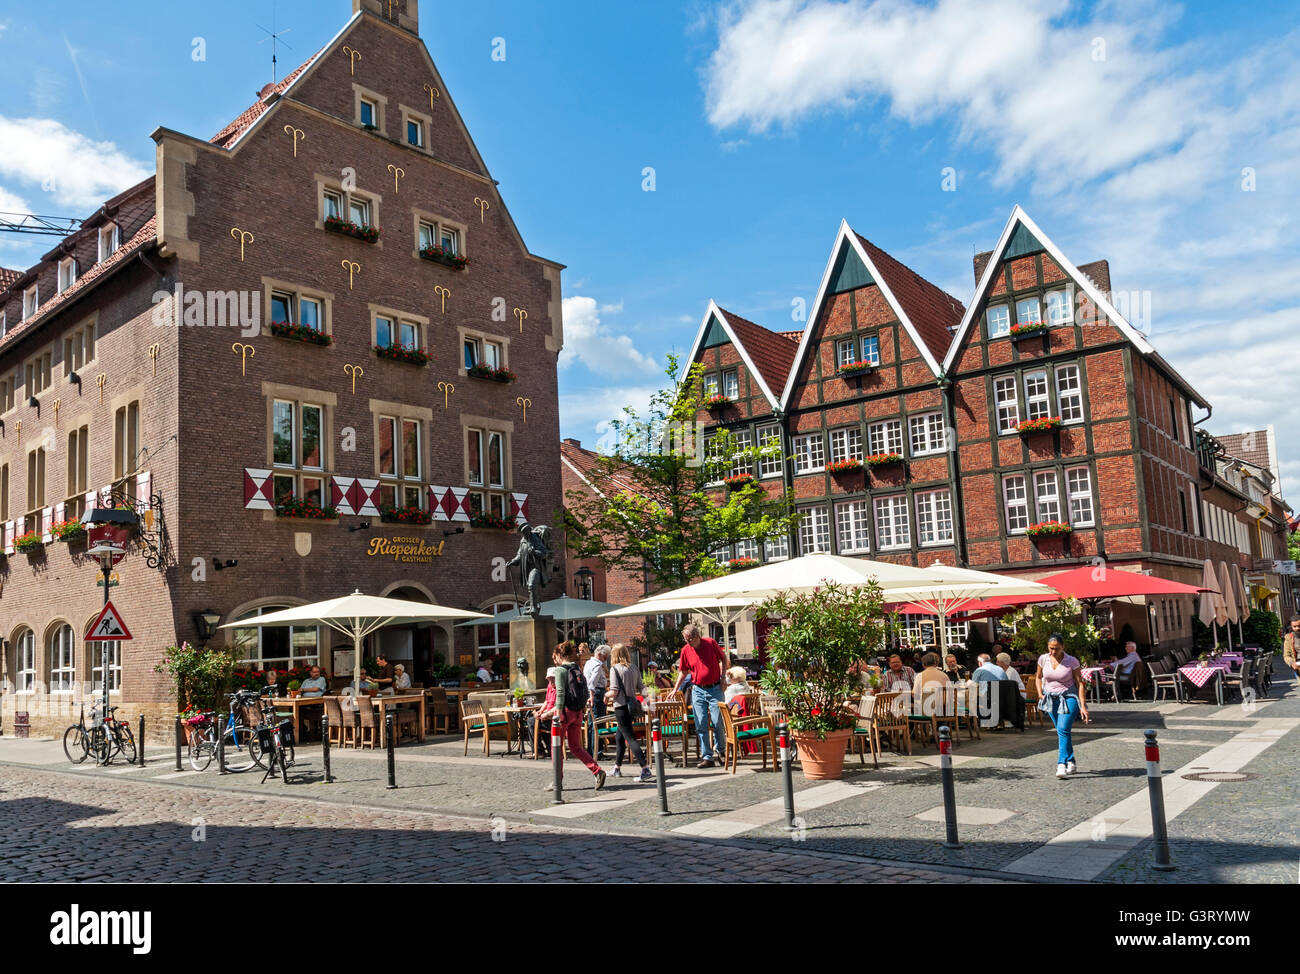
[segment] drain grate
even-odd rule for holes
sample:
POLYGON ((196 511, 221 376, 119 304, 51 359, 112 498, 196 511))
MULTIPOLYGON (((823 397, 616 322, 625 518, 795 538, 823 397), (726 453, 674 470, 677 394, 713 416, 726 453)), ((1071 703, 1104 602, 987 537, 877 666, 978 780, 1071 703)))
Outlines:
POLYGON ((1217 771, 1207 771, 1199 773, 1182 775, 1185 780, 1222 783, 1237 783, 1255 779, 1260 776, 1254 773, 1217 771))

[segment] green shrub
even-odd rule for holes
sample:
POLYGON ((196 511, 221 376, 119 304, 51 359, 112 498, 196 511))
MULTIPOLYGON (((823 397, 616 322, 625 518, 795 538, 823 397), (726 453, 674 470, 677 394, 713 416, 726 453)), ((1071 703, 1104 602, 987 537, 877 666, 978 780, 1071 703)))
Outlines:
POLYGON ((169 674, 179 711, 196 708, 200 710, 216 710, 225 703, 225 695, 230 691, 236 659, 233 650, 199 648, 184 642, 179 646, 168 647, 161 662, 155 666, 155 672, 169 674))
POLYGON ((1019 651, 1039 655, 1046 652, 1048 640, 1052 634, 1059 634, 1064 641, 1067 652, 1086 664, 1095 660, 1100 646, 1100 632, 1091 619, 1084 619, 1080 602, 1075 599, 1063 599, 1054 605, 1037 607, 1029 618, 1020 623, 1012 645, 1019 651))
POLYGON ((1276 652, 1281 650, 1281 627, 1279 617, 1274 613, 1264 609, 1254 608, 1241 626, 1245 642, 1259 645, 1262 649, 1276 652))

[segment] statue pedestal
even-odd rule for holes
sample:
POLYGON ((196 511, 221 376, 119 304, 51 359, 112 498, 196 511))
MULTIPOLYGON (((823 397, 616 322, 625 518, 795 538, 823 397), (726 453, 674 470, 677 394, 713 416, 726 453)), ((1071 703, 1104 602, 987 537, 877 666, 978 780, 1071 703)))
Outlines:
POLYGON ((510 622, 509 637, 511 656, 511 689, 533 690, 546 687, 546 671, 553 666, 552 655, 558 642, 555 620, 548 616, 519 618, 510 622), (528 664, 528 672, 525 676, 519 672, 515 662, 522 657, 528 664))

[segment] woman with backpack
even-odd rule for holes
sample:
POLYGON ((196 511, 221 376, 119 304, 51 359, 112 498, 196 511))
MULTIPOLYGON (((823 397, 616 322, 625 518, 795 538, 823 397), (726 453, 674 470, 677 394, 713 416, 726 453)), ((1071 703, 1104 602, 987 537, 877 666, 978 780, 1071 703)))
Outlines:
POLYGON ((561 733, 570 755, 578 759, 592 772, 596 779, 595 791, 604 787, 606 775, 582 744, 582 730, 589 694, 585 680, 577 664, 577 651, 573 643, 567 641, 558 645, 553 654, 554 665, 547 673, 548 682, 545 706, 537 715, 538 724, 548 717, 560 723, 561 733))
POLYGON ((639 780, 644 783, 654 778, 648 766, 646 757, 637 740, 633 727, 633 721, 644 716, 644 709, 638 698, 644 687, 639 669, 631 665, 630 653, 626 645, 619 643, 612 648, 612 666, 610 676, 610 686, 605 699, 613 705, 617 724, 615 764, 612 773, 614 777, 622 777, 621 767, 626 746, 641 769, 639 780))

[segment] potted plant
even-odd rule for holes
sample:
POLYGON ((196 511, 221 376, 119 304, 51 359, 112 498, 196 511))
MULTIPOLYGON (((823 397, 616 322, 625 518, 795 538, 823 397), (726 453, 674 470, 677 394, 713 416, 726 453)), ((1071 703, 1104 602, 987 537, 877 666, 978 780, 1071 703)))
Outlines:
POLYGON ((467 369, 467 374, 473 377, 506 384, 514 382, 517 378, 513 371, 505 367, 495 368, 481 364, 477 364, 467 369))
POLYGON ((1028 338, 1043 334, 1048 330, 1046 324, 1040 321, 1015 324, 1011 326, 1009 333, 1013 340, 1028 338))
POLYGON ((868 373, 872 372, 877 368, 874 364, 863 361, 855 361, 842 364, 836 369, 836 375, 842 378, 852 378, 861 376, 868 373))
POLYGON ((711 396, 706 399, 704 404, 706 409, 713 411, 720 411, 733 405, 732 399, 724 394, 719 393, 711 396))
POLYGON ((728 490, 735 490, 740 489, 754 482, 754 476, 750 473, 740 473, 723 478, 724 482, 728 490))
POLYGON ((1019 433, 1023 435, 1042 432, 1048 432, 1061 428, 1062 420, 1057 415, 1021 421, 1016 428, 1019 433))
POLYGON ((890 452, 870 455, 865 458, 865 462, 868 467, 874 468, 896 464, 900 464, 904 461, 901 454, 890 452))
POLYGON ((85 527, 80 520, 74 519, 52 525, 51 533, 57 541, 68 543, 84 540, 86 536, 85 527))
POLYGON ((461 270, 469 264, 469 258, 436 245, 430 245, 419 249, 419 256, 423 259, 442 264, 456 270, 461 270))
POLYGON ((483 527, 506 531, 512 530, 516 527, 514 518, 506 517, 488 512, 478 512, 470 513, 470 527, 483 527))
POLYGON ((331 216, 324 219, 324 226, 326 230, 344 235, 350 236, 368 243, 375 243, 381 235, 381 228, 365 224, 360 225, 336 216, 331 216))
POLYGON ((732 572, 741 571, 759 566, 759 559, 746 557, 731 559, 728 563, 729 567, 732 572))
POLYGON ((275 513, 277 517, 321 520, 326 519, 335 519, 339 516, 335 507, 323 506, 311 500, 297 498, 292 495, 287 495, 283 500, 276 504, 275 513))
POLYGON ((415 505, 404 507, 397 507, 385 504, 380 507, 380 517, 382 522, 421 525, 429 525, 432 521, 432 513, 415 505))
POLYGON ((429 355, 424 351, 415 347, 409 347, 399 344, 386 346, 377 344, 373 346, 373 350, 378 357, 394 361, 402 362, 419 366, 425 366, 429 361, 429 355))
POLYGON ((826 470, 833 475, 841 475, 856 472, 863 469, 863 462, 855 458, 848 458, 840 460, 834 461, 826 465, 826 470))
POLYGON ((297 698, 301 692, 301 681, 294 679, 288 682, 286 686, 289 698, 297 698))
POLYGON ((869 651, 884 644, 886 624, 881 588, 873 580, 864 586, 850 588, 833 582, 802 595, 780 594, 760 604, 756 616, 761 620, 780 618, 781 622, 767 631, 767 666, 760 681, 763 691, 779 696, 798 749, 804 776, 810 779, 841 778, 846 746, 852 736, 857 713, 846 702, 862 688, 857 666, 869 651))
POLYGON ((326 347, 332 344, 334 337, 322 331, 306 325, 290 322, 272 322, 268 328, 273 336, 289 340, 326 347))
POLYGON ((522 687, 517 687, 512 691, 512 696, 516 707, 522 706, 525 697, 528 692, 522 687))
POLYGON ((1026 534, 1032 538, 1051 537, 1069 535, 1072 531, 1072 525, 1063 521, 1047 521, 1029 525, 1026 530, 1026 534))
POLYGON ((44 544, 42 540, 42 536, 37 532, 32 531, 24 534, 15 539, 14 543, 14 547, 17 552, 29 554, 34 554, 43 550, 44 544))

